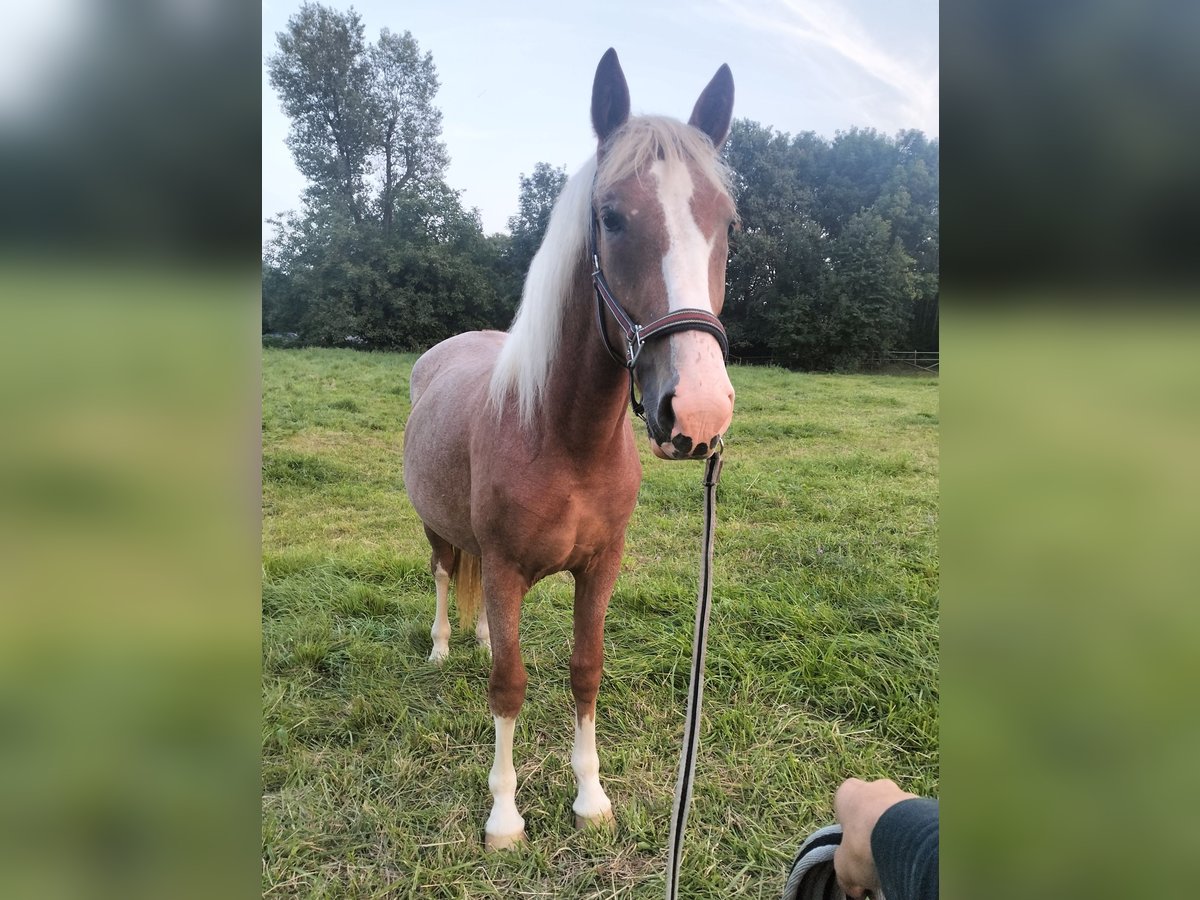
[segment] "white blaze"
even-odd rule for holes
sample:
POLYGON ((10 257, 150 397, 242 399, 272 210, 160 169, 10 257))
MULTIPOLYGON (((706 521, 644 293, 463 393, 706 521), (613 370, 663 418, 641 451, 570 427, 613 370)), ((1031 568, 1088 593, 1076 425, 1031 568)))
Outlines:
POLYGON ((683 308, 700 308, 712 312, 709 291, 709 268, 715 237, 705 238, 693 215, 690 202, 694 191, 694 185, 688 167, 680 165, 670 166, 660 159, 652 165, 651 171, 658 184, 657 196, 662 206, 669 245, 662 261, 662 269, 667 292, 669 309, 673 311, 683 308))
MULTIPOLYGON (((687 166, 669 166, 660 159, 650 169, 657 182, 657 196, 662 206, 669 245, 661 263, 670 311, 697 307, 712 313, 709 276, 716 235, 705 238, 690 208, 695 186, 687 166)), ((668 336, 672 364, 678 374, 672 404, 675 420, 672 435, 689 435, 695 444, 706 443, 727 429, 731 421, 733 392, 719 345, 712 335, 696 330, 685 330, 668 336)), ((655 447, 658 454, 670 459, 676 451, 667 442, 655 447)))

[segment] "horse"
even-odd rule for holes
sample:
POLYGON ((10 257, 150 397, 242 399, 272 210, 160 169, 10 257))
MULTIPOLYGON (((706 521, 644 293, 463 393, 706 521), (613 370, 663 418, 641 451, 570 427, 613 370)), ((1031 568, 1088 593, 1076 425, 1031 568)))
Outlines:
POLYGON ((485 825, 485 848, 503 850, 527 839, 517 804, 512 738, 528 682, 519 647, 519 616, 523 597, 536 581, 567 570, 574 578, 573 635, 570 676, 576 713, 571 762, 577 783, 575 827, 613 825, 612 803, 601 784, 596 746, 596 702, 602 669, 604 625, 642 475, 628 407, 635 385, 640 388, 650 451, 662 460, 705 459, 713 454, 732 421, 734 391, 725 367, 725 337, 717 317, 723 305, 729 232, 737 220, 729 174, 718 153, 731 127, 733 76, 724 64, 701 93, 687 124, 660 116, 631 116, 628 86, 615 52, 609 48, 596 68, 590 116, 598 142, 596 154, 565 185, 553 209, 545 237, 529 268, 518 310, 508 332, 481 331, 456 334, 419 357, 411 373, 411 410, 404 434, 404 484, 430 544, 436 600, 430 661, 440 664, 449 652, 448 596, 452 579, 462 626, 477 614, 476 640, 492 652, 487 696, 495 728, 495 755, 488 781, 493 803, 485 825))

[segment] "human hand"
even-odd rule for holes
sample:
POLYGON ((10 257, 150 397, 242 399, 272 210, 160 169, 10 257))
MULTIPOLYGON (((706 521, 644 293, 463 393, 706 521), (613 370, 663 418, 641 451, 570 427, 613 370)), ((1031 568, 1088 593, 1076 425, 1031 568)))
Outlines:
POLYGON ((897 803, 918 796, 901 790, 892 780, 884 779, 868 782, 853 777, 841 784, 834 797, 834 813, 843 830, 842 840, 834 855, 834 866, 839 885, 846 895, 857 900, 867 895, 877 896, 881 889, 871 848, 871 836, 876 823, 886 810, 897 803))

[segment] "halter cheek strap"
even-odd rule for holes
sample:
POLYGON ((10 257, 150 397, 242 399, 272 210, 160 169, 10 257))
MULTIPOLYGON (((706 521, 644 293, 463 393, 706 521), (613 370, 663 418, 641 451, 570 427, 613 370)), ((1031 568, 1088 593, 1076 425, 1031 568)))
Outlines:
POLYGON ((598 218, 593 208, 589 234, 589 254, 593 263, 592 279, 597 299, 596 318, 600 334, 611 357, 630 372, 630 403, 635 414, 645 421, 644 408, 635 393, 634 370, 642 349, 647 341, 685 330, 701 330, 713 335, 720 345, 723 356, 728 356, 728 342, 725 330, 719 319, 709 311, 697 308, 686 308, 673 311, 645 325, 639 325, 631 318, 614 296, 602 271, 599 259, 597 234, 598 218), (625 337, 625 354, 619 354, 610 341, 604 321, 604 313, 607 309, 625 337))

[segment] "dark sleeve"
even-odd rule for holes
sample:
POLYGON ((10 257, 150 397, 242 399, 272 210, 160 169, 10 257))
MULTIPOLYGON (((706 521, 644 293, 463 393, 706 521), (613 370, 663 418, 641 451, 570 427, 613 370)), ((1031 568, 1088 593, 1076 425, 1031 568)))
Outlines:
POLYGON ((936 799, 914 798, 898 802, 883 813, 872 831, 871 848, 885 900, 937 900, 939 892, 938 865, 939 839, 939 805, 936 799))

